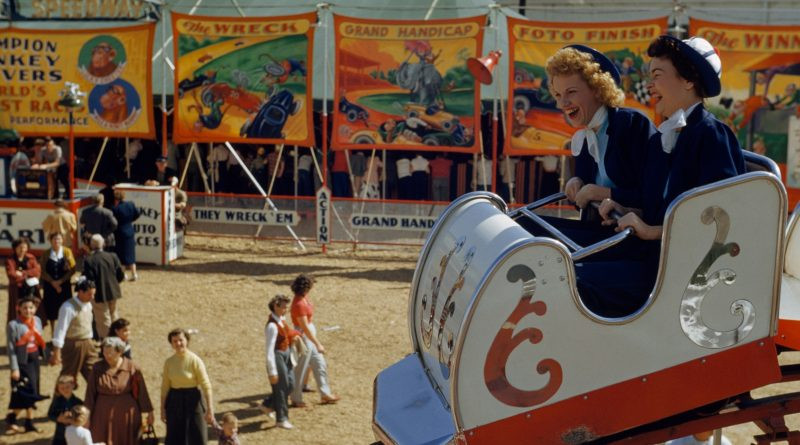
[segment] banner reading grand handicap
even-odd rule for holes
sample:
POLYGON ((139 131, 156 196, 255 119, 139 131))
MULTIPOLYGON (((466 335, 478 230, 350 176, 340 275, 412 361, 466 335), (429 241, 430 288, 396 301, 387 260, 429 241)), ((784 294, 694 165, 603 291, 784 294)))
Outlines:
MULTIPOLYGON (((717 97, 709 100, 709 109, 721 120, 729 124, 737 135, 742 147, 767 156, 786 167, 785 181, 789 187, 800 188, 800 142, 797 131, 789 131, 798 125, 800 110, 800 28, 793 26, 772 26, 738 25, 690 19, 690 34, 706 38, 719 52, 722 62, 722 93, 717 97)), ((800 195, 799 191, 789 192, 796 196, 790 201, 795 202, 800 195)))
POLYGON ((151 59, 154 24, 136 26, 85 30, 41 30, 12 28, 4 30, 0 42, 0 72, 0 128, 13 128, 23 135, 67 135, 69 131, 68 109, 57 105, 66 82, 75 82, 86 95, 83 106, 74 110, 73 124, 75 136, 154 137, 154 128, 151 87, 151 59))
POLYGON ((381 149, 403 149, 474 152, 478 149, 480 99, 478 85, 466 68, 467 58, 481 55, 485 16, 451 20, 401 21, 359 19, 335 15, 336 59, 335 101, 331 147, 335 149, 374 147, 381 149))
POLYGON ((316 13, 264 18, 239 18, 194 16, 172 13, 172 21, 175 39, 175 90, 178 97, 174 120, 174 138, 176 142, 221 142, 228 141, 290 144, 308 146, 313 145, 312 96, 311 91, 312 45, 316 13))
POLYGON ((570 154, 565 148, 575 130, 570 126, 556 106, 555 100, 550 93, 545 68, 547 59, 559 49, 567 45, 580 44, 597 49, 614 61, 621 74, 622 86, 626 96, 625 106, 639 109, 653 117, 644 81, 646 50, 652 40, 665 32, 667 17, 640 21, 608 23, 570 23, 538 22, 508 17, 510 60, 514 63, 509 75, 508 121, 512 124, 506 126, 506 140, 510 141, 507 153, 515 155, 536 154, 570 154))

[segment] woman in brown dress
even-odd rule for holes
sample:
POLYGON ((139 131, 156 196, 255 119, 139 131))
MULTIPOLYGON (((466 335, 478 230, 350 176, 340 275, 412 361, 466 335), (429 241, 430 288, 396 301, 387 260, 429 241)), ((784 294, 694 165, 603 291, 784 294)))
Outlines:
POLYGON ((27 281, 30 278, 34 278, 39 279, 41 274, 41 268, 35 256, 29 252, 30 246, 29 239, 22 237, 12 241, 12 253, 10 257, 6 259, 6 270, 9 282, 8 289, 9 295, 7 317, 6 322, 16 319, 16 308, 18 300, 28 295, 32 295, 37 299, 36 304, 39 305, 40 299, 38 291, 38 285, 30 286, 27 281))
POLYGON ((141 432, 142 414, 147 413, 146 423, 151 426, 154 420, 153 409, 142 373, 131 360, 122 356, 126 344, 116 337, 107 337, 103 342, 102 352, 105 359, 95 364, 89 380, 84 404, 91 410, 90 428, 93 440, 106 443, 108 445, 136 445, 141 432))

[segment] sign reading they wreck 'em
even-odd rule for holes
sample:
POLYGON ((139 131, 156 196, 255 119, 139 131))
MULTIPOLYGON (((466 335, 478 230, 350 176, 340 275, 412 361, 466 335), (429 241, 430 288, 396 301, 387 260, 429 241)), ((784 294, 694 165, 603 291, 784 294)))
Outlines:
POLYGON ((226 224, 286 225, 293 226, 297 225, 301 219, 296 211, 279 211, 255 209, 229 208, 199 207, 192 207, 192 219, 196 222, 206 222, 226 224))

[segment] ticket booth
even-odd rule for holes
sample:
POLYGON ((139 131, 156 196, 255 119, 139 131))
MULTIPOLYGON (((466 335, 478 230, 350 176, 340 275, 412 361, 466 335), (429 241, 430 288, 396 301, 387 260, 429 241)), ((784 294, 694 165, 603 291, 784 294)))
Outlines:
MULTIPOLYGON (((54 211, 54 200, 8 198, 0 200, 0 254, 10 254, 12 240, 24 236, 30 239, 31 248, 32 252, 42 252, 50 247, 47 235, 42 228, 42 223, 46 217, 54 211)), ((64 200, 69 211, 79 216, 83 209, 92 205, 91 197, 86 194, 79 194, 74 200, 64 200)), ((78 230, 72 233, 73 246, 69 246, 74 250, 77 250, 78 230)))
POLYGON ((173 188, 168 186, 144 186, 133 184, 117 184, 113 189, 124 191, 125 195, 125 200, 133 202, 141 212, 141 216, 133 223, 136 235, 136 255, 137 263, 147 263, 165 265, 181 256, 183 251, 184 235, 183 231, 177 231, 175 223, 175 193, 173 188))

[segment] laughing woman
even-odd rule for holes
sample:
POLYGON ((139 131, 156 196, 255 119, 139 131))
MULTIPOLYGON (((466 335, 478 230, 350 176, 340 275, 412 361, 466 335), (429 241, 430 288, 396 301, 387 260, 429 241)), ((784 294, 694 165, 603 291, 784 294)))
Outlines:
POLYGON ((622 107, 625 96, 620 87, 620 74, 613 62, 600 52, 582 45, 572 45, 561 49, 547 60, 546 69, 550 82, 550 90, 556 100, 557 107, 562 110, 568 123, 579 130, 573 136, 570 146, 575 159, 576 175, 567 182, 565 189, 566 196, 582 209, 591 201, 600 201, 608 197, 627 205, 635 204, 634 198, 641 183, 641 174, 648 140, 655 132, 655 128, 646 116, 635 110, 622 107))
POLYGON ((577 285, 582 299, 593 312, 606 317, 624 316, 640 308, 653 288, 658 270, 663 221, 667 208, 676 197, 687 190, 737 175, 745 172, 743 154, 736 138, 729 128, 704 108, 702 99, 720 94, 721 60, 710 43, 704 39, 695 37, 683 41, 669 36, 660 36, 648 47, 648 54, 652 59, 649 66, 650 75, 649 92, 656 102, 656 112, 666 119, 659 127, 660 136, 652 139, 644 172, 641 206, 635 209, 626 207, 611 199, 604 200, 599 209, 605 224, 615 225, 617 232, 630 227, 639 239, 644 240, 640 257, 622 261, 591 262, 576 266, 577 285), (607 218, 613 208, 624 215, 618 221, 607 218))

